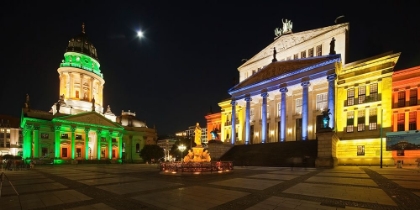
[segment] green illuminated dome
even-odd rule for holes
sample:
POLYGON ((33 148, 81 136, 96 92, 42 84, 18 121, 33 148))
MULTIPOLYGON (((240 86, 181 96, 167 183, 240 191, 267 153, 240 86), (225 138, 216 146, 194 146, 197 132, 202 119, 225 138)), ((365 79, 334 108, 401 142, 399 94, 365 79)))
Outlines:
POLYGON ((66 47, 66 52, 72 52, 81 53, 85 55, 89 56, 98 61, 98 58, 96 49, 93 45, 88 39, 85 33, 85 27, 83 23, 82 25, 82 33, 76 36, 71 39, 70 39, 67 49, 66 47))

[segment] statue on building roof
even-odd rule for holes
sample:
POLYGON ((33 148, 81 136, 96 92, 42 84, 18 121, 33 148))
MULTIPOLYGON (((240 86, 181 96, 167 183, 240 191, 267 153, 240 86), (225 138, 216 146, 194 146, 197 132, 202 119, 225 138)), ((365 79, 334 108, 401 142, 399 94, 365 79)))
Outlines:
POLYGON ((282 28, 277 27, 276 29, 275 27, 274 33, 276 37, 280 37, 282 34, 282 28))
POLYGON ((93 96, 92 101, 92 111, 95 111, 95 99, 93 96))
POLYGON ((275 47, 274 46, 273 53, 273 57, 272 62, 276 62, 277 61, 276 56, 277 52, 275 47))
POLYGON ((30 99, 29 94, 26 94, 25 109, 26 107, 29 111, 30 107, 30 99))
POLYGON ((330 43, 330 53, 328 54, 332 55, 335 55, 336 54, 335 49, 335 38, 333 37, 330 43))
POLYGON ((286 20, 282 19, 283 27, 282 33, 285 34, 290 33, 292 32, 293 22, 292 24, 291 20, 285 19, 286 20))

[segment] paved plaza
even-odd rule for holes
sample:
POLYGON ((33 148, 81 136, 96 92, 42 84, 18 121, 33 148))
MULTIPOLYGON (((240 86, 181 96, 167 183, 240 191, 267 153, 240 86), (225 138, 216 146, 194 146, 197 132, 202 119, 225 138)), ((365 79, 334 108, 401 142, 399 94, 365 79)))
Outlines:
POLYGON ((388 167, 338 167, 334 169, 255 167, 235 167, 233 173, 223 174, 189 175, 185 176, 160 174, 156 165, 135 164, 113 165, 53 165, 37 166, 33 169, 18 171, 0 171, 5 174, 2 184, 0 203, 0 210, 29 209, 70 209, 74 210, 143 209, 189 209, 193 210, 206 209, 276 209, 280 210, 297 209, 305 210, 318 209, 420 209, 420 172, 418 168, 412 167, 406 167, 401 169, 388 167), (20 195, 15 194, 14 188, 20 195))

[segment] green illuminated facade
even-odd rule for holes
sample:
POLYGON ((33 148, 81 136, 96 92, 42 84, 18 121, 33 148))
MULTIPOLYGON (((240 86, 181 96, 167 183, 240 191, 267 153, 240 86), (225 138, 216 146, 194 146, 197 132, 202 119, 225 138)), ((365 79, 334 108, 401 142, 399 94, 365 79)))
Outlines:
POLYGON ((143 162, 139 155, 140 150, 147 144, 156 144, 157 135, 155 129, 148 128, 145 123, 135 119, 135 113, 122 111, 122 116, 115 116, 111 111, 109 105, 107 111, 102 113, 103 101, 102 91, 105 81, 101 72, 96 50, 92 43, 86 37, 83 24, 81 34, 71 39, 58 70, 60 81, 58 102, 54 104, 49 112, 31 109, 30 105, 29 96, 27 95, 25 106, 22 110, 21 123, 23 138, 23 158, 28 161, 34 158, 39 164, 48 160, 56 164, 67 163, 80 163, 92 161, 105 161, 114 163, 129 162, 143 162))

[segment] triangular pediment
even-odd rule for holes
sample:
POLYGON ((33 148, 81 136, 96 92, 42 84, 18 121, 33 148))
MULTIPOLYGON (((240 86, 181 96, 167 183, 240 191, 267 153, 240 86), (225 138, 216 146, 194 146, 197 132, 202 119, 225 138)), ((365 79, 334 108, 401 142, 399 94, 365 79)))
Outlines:
POLYGON ((324 64, 338 61, 340 59, 340 55, 328 55, 330 56, 311 57, 311 58, 292 60, 286 61, 274 62, 268 65, 255 74, 238 84, 229 90, 229 92, 234 92, 241 89, 267 81, 272 80, 279 77, 297 73, 306 69, 312 69, 324 64))
POLYGON ((300 32, 287 34, 279 37, 266 47, 251 58, 241 65, 238 69, 241 69, 255 62, 259 61, 268 57, 273 57, 273 47, 275 47, 277 51, 277 57, 281 57, 281 54, 290 49, 298 45, 307 41, 311 40, 316 37, 321 36, 327 33, 340 28, 348 28, 348 23, 344 23, 342 24, 338 24, 326 27, 300 32))
POLYGON ((51 121, 56 122, 57 122, 73 124, 82 124, 86 126, 87 125, 105 127, 116 128, 120 129, 123 128, 122 126, 117 123, 113 122, 101 115, 95 112, 84 112, 86 113, 81 113, 79 114, 55 118, 51 121))

